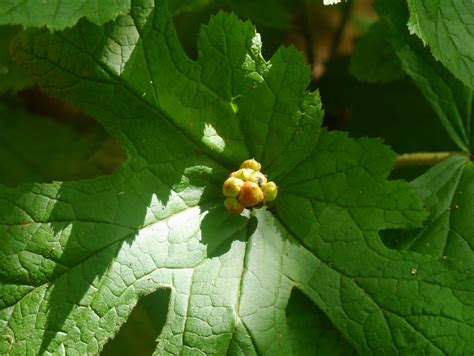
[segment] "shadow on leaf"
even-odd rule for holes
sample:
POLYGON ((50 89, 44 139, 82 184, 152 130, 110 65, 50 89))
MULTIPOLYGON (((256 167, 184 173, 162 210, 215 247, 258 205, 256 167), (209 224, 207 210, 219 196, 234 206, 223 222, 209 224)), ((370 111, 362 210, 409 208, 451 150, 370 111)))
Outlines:
POLYGON ((329 355, 333 356, 340 355, 357 355, 354 349, 347 342, 334 325, 322 311, 298 288, 293 288, 291 294, 286 311, 286 315, 289 339, 292 349, 294 355, 329 355))
POLYGON ((114 338, 107 343, 101 353, 101 356, 134 355, 151 355, 156 347, 156 340, 160 333, 166 321, 171 292, 170 289, 161 289, 148 295, 141 297, 128 318, 126 323, 121 326, 120 330, 114 338))

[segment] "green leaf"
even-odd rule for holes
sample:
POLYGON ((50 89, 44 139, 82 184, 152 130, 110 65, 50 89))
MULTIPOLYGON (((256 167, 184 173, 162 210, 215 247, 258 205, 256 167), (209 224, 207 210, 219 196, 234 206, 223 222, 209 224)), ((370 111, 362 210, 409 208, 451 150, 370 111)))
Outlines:
POLYGON ((128 151, 129 159, 114 175, 86 181, 25 184, 13 189, 0 186, 0 335, 0 353, 98 353, 127 318, 139 298, 163 287, 172 290, 166 323, 158 340, 156 354, 290 354, 292 349, 285 310, 293 288, 298 288, 313 301, 350 345, 363 355, 401 352, 462 353, 474 348, 474 315, 472 274, 461 265, 410 252, 389 250, 377 234, 383 229, 420 227, 425 215, 419 200, 407 183, 386 181, 395 155, 377 140, 353 140, 340 133, 319 132, 322 116, 318 94, 305 91, 311 74, 294 48, 279 50, 269 62, 262 59, 260 39, 252 25, 222 12, 201 30, 197 62, 189 60, 182 51, 173 28, 172 17, 161 1, 150 7, 148 2, 135 0, 131 16, 121 17, 104 28, 82 22, 72 30, 54 34, 44 31, 29 32, 17 40, 16 57, 38 77, 41 86, 50 93, 72 101, 98 119, 128 151), (272 210, 255 210, 248 216, 230 216, 223 206, 221 186, 228 173, 251 156, 262 162, 263 170, 280 185, 280 193, 272 210))
POLYGON ((359 81, 349 74, 349 58, 339 58, 327 63, 325 73, 318 83, 328 120, 337 119, 337 115, 342 112, 349 116, 342 127, 350 132, 350 136, 361 137, 379 137, 397 153, 444 151, 454 151, 458 148, 452 142, 441 124, 436 118, 436 114, 429 105, 413 82, 408 78, 385 84, 373 84, 359 81), (342 93, 340 87, 344 87, 342 93))
MULTIPOLYGON (((328 62, 324 76, 318 82, 323 102, 325 103, 326 119, 328 123, 335 122, 339 127, 349 131, 351 136, 360 137, 380 137, 381 141, 388 145, 397 153, 456 151, 457 147, 450 139, 445 129, 436 118, 436 114, 410 78, 385 84, 373 84, 359 81, 349 74, 349 58, 340 57, 328 62)), ((390 178, 412 180, 424 173, 430 167, 424 166, 399 166, 390 174, 390 178)))
POLYGON ((294 288, 287 306, 286 315, 288 330, 288 335, 291 346, 292 353, 295 355, 326 355, 331 356, 356 354, 355 350, 346 341, 323 312, 314 305, 311 300, 296 288, 294 288))
MULTIPOLYGON (((108 36, 102 36, 101 28, 85 25, 52 38, 48 32, 31 32, 18 46, 37 46, 32 54, 33 70, 38 77, 53 66, 48 61, 38 62, 52 50, 54 45, 63 47, 61 52, 52 53, 51 61, 61 61, 62 74, 59 87, 56 76, 50 75, 42 78, 42 86, 54 94, 67 98, 72 97, 100 118, 105 127, 117 134, 118 140, 129 144, 133 136, 123 134, 123 125, 118 126, 116 117, 122 117, 131 125, 130 119, 134 117, 159 115, 172 129, 179 129, 183 137, 200 146, 199 151, 227 165, 230 171, 239 162, 253 156, 265 166, 268 174, 274 177, 289 171, 302 159, 309 155, 316 142, 322 117, 319 95, 304 92, 310 80, 310 68, 302 65, 304 55, 291 49, 281 49, 273 56, 271 66, 261 56, 261 41, 249 21, 242 25, 236 16, 225 17, 222 13, 212 19, 209 26, 203 26, 198 44, 200 49, 197 63, 190 61, 179 45, 170 20, 157 22, 155 29, 149 18, 138 18, 136 28, 129 29, 132 19, 127 17, 120 18, 116 26, 110 27, 108 36), (130 116, 128 107, 132 102, 139 106, 140 115, 130 116), (80 31, 86 31, 91 43, 79 41, 80 31), (79 66, 92 60, 94 61, 90 70, 77 70, 79 66), (99 80, 108 80, 114 84, 90 82, 95 74, 99 80), (231 48, 226 42, 229 38, 239 38, 231 48), (123 46, 123 52, 117 53, 115 46, 123 46), (110 102, 111 89, 116 99, 110 102), (97 97, 89 95, 91 90, 97 93, 97 97), (98 46, 91 54, 90 46, 98 46)), ((146 152, 150 150, 149 145, 144 143, 146 152)), ((22 55, 20 49, 17 54, 21 61, 22 55)), ((134 149, 141 149, 134 143, 134 149)))
POLYGON ((41 1, 33 0, 26 1, 4 0, 0 6, 0 25, 11 24, 26 27, 46 27, 52 30, 60 30, 65 28, 74 26, 81 18, 86 18, 96 24, 103 24, 116 18, 120 15, 127 13, 131 9, 131 4, 130 0, 116 0, 112 2, 101 0, 82 0, 78 1, 56 0, 41 1))
MULTIPOLYGON (((0 160, 3 164, 0 168, 0 184, 15 185, 21 182, 50 182, 54 180, 66 180, 90 178, 112 172, 118 164, 110 155, 113 151, 113 141, 101 130, 83 135, 62 123, 48 118, 30 114, 21 110, 8 108, 5 104, 0 103, 0 160)), ((114 156, 121 157, 120 151, 114 156)))
POLYGON ((451 138, 459 148, 469 152, 472 144, 472 126, 474 113, 472 100, 473 94, 472 90, 457 79, 443 66, 432 57, 428 49, 423 47, 420 41, 409 35, 406 25, 408 17, 408 10, 403 2, 392 2, 385 0, 379 0, 376 5, 382 17, 383 25, 379 28, 391 42, 405 72, 411 77, 430 104, 438 116, 451 138))
POLYGON ((27 73, 20 69, 16 63, 11 58, 9 51, 10 43, 12 39, 18 31, 18 29, 10 26, 0 26, 0 95, 8 92, 15 93, 23 89, 32 84, 32 79, 27 73))
POLYGON ((383 31, 383 26, 380 21, 371 26, 370 31, 357 42, 357 49, 355 53, 351 58, 351 73, 359 80, 371 83, 385 83, 404 78, 406 75, 401 68, 400 62, 395 54, 392 46, 386 37, 383 31))
POLYGON ((400 249, 408 249, 424 254, 429 254, 438 257, 460 259, 464 261, 466 265, 474 265, 474 256, 473 252, 474 244, 473 238, 474 234, 471 216, 474 210, 473 202, 474 186, 474 168, 468 157, 454 156, 437 165, 412 182, 412 185, 424 200, 425 204, 430 211, 430 216, 421 230, 395 235, 390 235, 385 238, 387 245, 400 249))
POLYGON ((151 355, 156 347, 156 340, 162 328, 165 325, 170 293, 168 289, 162 289, 141 298, 129 316, 127 322, 121 326, 120 330, 114 338, 114 339, 108 342, 100 354, 104 356, 137 355, 151 355))
MULTIPOLYGON (((399 182, 387 183, 384 179, 393 158, 392 153, 374 140, 361 139, 357 143, 346 139, 340 134, 321 134, 317 155, 303 163, 281 185, 286 194, 278 200, 279 218, 288 231, 316 256, 321 265, 311 270, 309 286, 299 288, 311 298, 320 298, 325 311, 343 335, 355 345, 360 354, 389 354, 397 352, 462 353, 473 348, 472 342, 461 336, 464 332, 472 334, 472 324, 466 321, 464 331, 451 329, 458 322, 452 319, 454 310, 470 303, 465 299, 455 306, 452 302, 467 289, 473 282, 461 282, 463 273, 471 273, 462 266, 459 274, 454 272, 455 261, 442 260, 427 255, 411 254, 401 254, 397 251, 389 251, 382 247, 377 232, 382 228, 398 228, 402 225, 415 225, 421 216, 417 205, 403 183, 399 182), (371 329, 370 338, 365 333, 371 329), (339 317, 345 320, 338 324, 339 317), (350 159, 346 152, 351 152, 350 159)), ((297 259, 304 259, 302 252, 297 259)))
POLYGON ((472 89, 474 89, 474 47, 472 44, 472 39, 474 31, 474 8, 472 0, 415 0, 408 0, 408 4, 410 12, 410 16, 408 24, 410 31, 422 39, 425 44, 429 45, 433 56, 447 67, 454 75, 454 76, 472 89))

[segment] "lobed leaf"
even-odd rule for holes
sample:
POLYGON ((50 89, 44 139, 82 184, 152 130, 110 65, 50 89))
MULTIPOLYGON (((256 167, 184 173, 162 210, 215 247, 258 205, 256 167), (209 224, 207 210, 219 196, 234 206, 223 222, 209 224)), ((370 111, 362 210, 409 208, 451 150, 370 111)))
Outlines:
POLYGON ((0 95, 7 93, 15 93, 33 84, 31 79, 25 71, 21 70, 17 64, 12 59, 9 52, 10 42, 19 30, 12 26, 0 26, 0 95))
MULTIPOLYGON (((426 215, 419 200, 407 183, 386 181, 395 155, 377 140, 353 140, 340 133, 319 132, 322 113, 318 94, 305 91, 310 72, 294 49, 282 49, 268 62, 261 57, 261 42, 252 25, 220 12, 200 32, 198 61, 188 60, 175 36, 171 15, 162 1, 135 0, 130 14, 102 28, 82 21, 75 29, 53 34, 43 30, 25 33, 16 43, 16 57, 35 74, 44 90, 71 101, 98 119, 128 151, 129 159, 114 175, 86 181, 25 184, 13 189, 0 186, 0 336, 0 353, 98 353, 128 317, 138 299, 163 287, 171 290, 168 318, 159 338, 156 353, 243 354, 290 354, 294 345, 284 310, 295 287, 309 297, 340 333, 359 353, 374 354, 402 352, 461 353, 474 348, 474 314, 472 273, 456 263, 429 256, 386 248, 377 233, 383 229, 420 227, 426 215), (221 183, 242 160, 255 156, 272 179, 276 177, 281 190, 272 212, 263 209, 246 216, 230 216, 222 205, 221 183)), ((342 342, 340 352, 348 346, 342 342)))

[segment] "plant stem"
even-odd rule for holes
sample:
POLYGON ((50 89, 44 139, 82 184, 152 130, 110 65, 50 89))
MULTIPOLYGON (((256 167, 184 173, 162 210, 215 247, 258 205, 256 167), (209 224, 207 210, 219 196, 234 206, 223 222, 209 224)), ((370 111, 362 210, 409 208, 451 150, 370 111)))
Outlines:
POLYGON ((398 155, 395 162, 395 168, 405 167, 412 166, 431 166, 436 164, 450 157, 455 155, 459 155, 469 157, 469 153, 458 151, 459 152, 453 151, 449 152, 425 152, 409 153, 398 155))

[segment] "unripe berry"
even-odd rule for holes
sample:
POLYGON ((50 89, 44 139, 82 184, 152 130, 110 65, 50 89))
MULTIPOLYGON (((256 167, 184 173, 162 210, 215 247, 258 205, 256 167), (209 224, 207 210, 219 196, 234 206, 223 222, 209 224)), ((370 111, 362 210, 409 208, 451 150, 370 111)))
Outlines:
POLYGON ((255 171, 260 171, 261 169, 261 164, 254 159, 250 159, 243 161, 240 167, 241 168, 249 168, 255 171))
POLYGON ((240 192, 239 197, 240 204, 245 207, 251 207, 256 205, 263 201, 263 193, 260 187, 256 183, 252 182, 246 181, 243 185, 240 192))
POLYGON ((226 199, 225 198, 224 205, 228 211, 232 214, 241 214, 244 209, 244 208, 236 198, 234 198, 230 197, 226 199))
POLYGON ((241 189, 244 182, 243 180, 234 177, 230 177, 224 182, 222 190, 224 195, 227 197, 232 197, 236 198, 240 192, 241 189))
POLYGON ((266 202, 270 202, 276 199, 278 192, 278 188, 274 182, 272 180, 265 185, 262 188, 264 196, 264 201, 266 202))
POLYGON ((230 175, 236 178, 238 178, 245 181, 249 179, 254 172, 255 171, 249 168, 242 168, 237 171, 233 172, 234 173, 230 175))
POLYGON ((250 182, 254 182, 255 183, 261 188, 267 183, 267 179, 265 175, 260 172, 257 171, 253 173, 249 179, 250 182))

